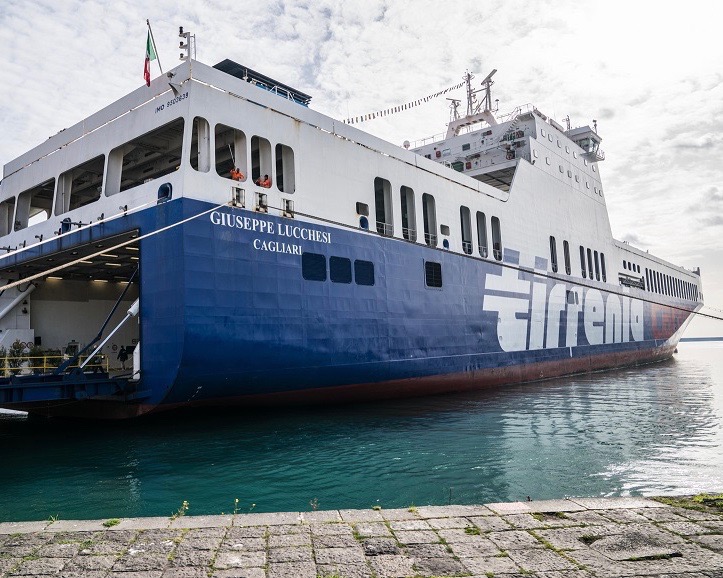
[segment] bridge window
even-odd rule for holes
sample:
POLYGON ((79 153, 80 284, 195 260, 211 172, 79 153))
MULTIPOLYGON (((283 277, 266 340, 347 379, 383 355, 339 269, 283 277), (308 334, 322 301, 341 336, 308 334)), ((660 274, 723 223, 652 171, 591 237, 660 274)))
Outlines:
POLYGON ((286 145, 281 144, 277 144, 275 148, 276 162, 276 184, 279 191, 287 193, 295 193, 295 166, 293 149, 286 145))
POLYGON ((437 232, 436 209, 435 201, 432 195, 426 193, 422 195, 423 206, 424 234, 425 242, 428 246, 435 247, 437 246, 437 232))
POLYGON ((569 275, 571 274, 571 263, 570 256, 569 245, 568 241, 564 240, 563 243, 563 248, 566 274, 569 275))
MULTIPOLYGON (((106 183, 106 195, 110 196, 127 190, 174 172, 178 169, 181 163, 181 156, 184 128, 184 120, 180 118, 112 150, 108 160, 108 171, 106 183)), ((56 215, 63 211, 58 211, 59 206, 63 208, 62 192, 65 186, 63 182, 59 181, 56 203, 56 215)))
POLYGON ((272 176, 272 170, 271 145, 267 139, 254 135, 251 139, 251 169, 252 179, 255 183, 258 179, 267 175, 272 176))
POLYGON ((6 235, 13 231, 14 226, 15 196, 0 203, 0 236, 6 235))
POLYGON ((586 270, 585 255, 585 250, 583 246, 579 246, 580 252, 580 260, 582 276, 584 278, 588 277, 587 276, 586 270))
POLYGON ((503 249, 501 238, 501 228, 499 218, 492 216, 491 219, 491 227, 493 247, 493 255, 496 261, 502 261, 503 249))
POLYGON ((192 168, 200 172, 209 172, 211 163, 210 154, 210 129, 208 121, 200 117, 195 117, 193 121, 190 157, 190 163, 192 168))
POLYGON ((58 215, 82 207, 99 199, 102 191, 105 160, 105 156, 101 155, 61 174, 58 180, 58 190, 55 205, 55 214, 58 215))
POLYGON ((461 231, 463 252, 469 255, 472 253, 471 228, 471 217, 469 208, 461 205, 460 210, 461 231))
POLYGON ((480 256, 484 258, 488 258, 488 247, 486 223, 486 215, 482 212, 477 212, 476 215, 477 230, 478 248, 480 256))
POLYGON ((553 272, 557 272, 558 270, 557 256, 556 247, 556 240, 554 236, 550 236, 549 239, 550 245, 551 267, 553 272))
POLYGON ((589 277, 592 281, 593 279, 593 265, 592 252, 590 248, 587 248, 587 258, 589 277))
POLYGON ((389 181, 379 177, 374 178, 375 205, 376 225, 377 232, 382 235, 389 236, 393 236, 393 227, 391 197, 391 185, 389 181))
POLYGON ((248 177, 247 146, 247 138, 243 131, 221 124, 215 125, 215 168, 218 175, 223 177, 230 178, 232 169, 237 168, 243 175, 240 181, 246 181, 248 177))
POLYGON ((304 252, 306 253, 302 253, 302 275, 305 280, 318 281, 326 281, 327 276, 326 265, 326 259, 324 255, 304 252))
POLYGON ((366 286, 372 286, 375 284, 374 273, 374 265, 372 262, 363 260, 355 260, 354 265, 354 272, 356 284, 366 286))
POLYGON ((595 276, 596 280, 600 280, 599 258, 599 256, 598 251, 594 251, 594 256, 595 276))
POLYGON ((350 284, 352 280, 351 261, 350 259, 346 258, 331 256, 329 259, 329 267, 330 279, 332 282, 350 284))
POLYGON ((20 193, 18 200, 13 230, 19 230, 25 228, 30 225, 44 221, 48 219, 52 212, 53 199, 55 188, 55 179, 50 179, 39 185, 20 193))
POLYGON ((416 232, 416 219, 414 193, 410 187, 402 186, 400 189, 401 209, 402 229, 403 238, 410 241, 416 241, 417 237, 416 232))
POLYGON ((601 252, 600 255, 601 263, 602 281, 606 283, 606 266, 604 253, 601 252))
POLYGON ((442 275, 441 264, 437 262, 425 261, 425 283, 427 287, 442 288, 442 275))

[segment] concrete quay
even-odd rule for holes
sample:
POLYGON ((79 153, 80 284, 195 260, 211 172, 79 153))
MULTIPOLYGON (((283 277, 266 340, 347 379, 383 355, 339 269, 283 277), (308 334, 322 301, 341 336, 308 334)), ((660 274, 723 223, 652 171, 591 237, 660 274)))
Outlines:
POLYGON ((109 520, 0 523, 0 576, 38 576, 104 578, 224 577, 229 578, 388 578, 472 576, 481 578, 535 576, 542 578, 566 578, 656 576, 684 578, 723 578, 723 514, 719 508, 704 506, 697 510, 643 498, 572 498, 568 499, 465 506, 431 506, 390 510, 380 509, 272 513, 109 520))

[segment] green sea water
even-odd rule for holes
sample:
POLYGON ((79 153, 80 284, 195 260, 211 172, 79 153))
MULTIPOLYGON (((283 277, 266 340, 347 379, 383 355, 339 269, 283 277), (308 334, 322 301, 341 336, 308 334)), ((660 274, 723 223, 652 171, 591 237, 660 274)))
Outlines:
POLYGON ((245 412, 236 408, 200 413, 176 413, 120 423, 31 420, 0 413, 0 521, 48 519, 87 519, 138 516, 168 516, 188 500, 189 515, 229 513, 236 507, 239 512, 306 511, 313 509, 389 507, 455 503, 463 504, 573 496, 602 496, 723 491, 723 343, 683 343, 672 360, 644 367, 507 387, 471 394, 441 396, 355 405, 245 412))

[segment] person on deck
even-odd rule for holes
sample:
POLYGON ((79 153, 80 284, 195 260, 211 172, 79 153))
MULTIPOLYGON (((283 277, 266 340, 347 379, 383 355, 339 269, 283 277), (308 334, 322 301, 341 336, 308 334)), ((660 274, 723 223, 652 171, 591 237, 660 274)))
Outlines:
POLYGON ((237 181, 241 181, 245 178, 244 177, 243 173, 237 168, 239 167, 235 167, 231 169, 230 174, 231 179, 237 181))
POLYGON ((119 361, 120 361, 122 365, 122 369, 126 370, 125 363, 128 359, 128 353, 124 346, 121 346, 117 357, 119 361))
POLYGON ((263 178, 258 178, 255 184, 259 186, 266 188, 270 188, 271 186, 271 180, 268 175, 267 173, 263 178))

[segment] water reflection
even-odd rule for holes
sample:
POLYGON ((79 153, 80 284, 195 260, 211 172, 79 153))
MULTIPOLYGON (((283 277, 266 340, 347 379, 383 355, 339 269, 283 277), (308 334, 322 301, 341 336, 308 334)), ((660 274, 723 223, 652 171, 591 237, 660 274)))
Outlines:
POLYGON ((707 344, 684 344, 674 360, 643 368, 564 379, 469 394, 355 406, 245 413, 236 410, 199 414, 173 414, 134 422, 86 424, 0 419, 0 441, 5 449, 0 486, 0 520, 40 519, 57 514, 63 519, 169 514, 188 499, 192 514, 229 512, 238 497, 242 511, 307 510, 314 499, 320 508, 404 507, 414 504, 472 503, 533 498, 542 499, 573 495, 614 495, 632 493, 685 492, 718 489, 723 485, 723 371, 716 361, 722 348, 707 344))

